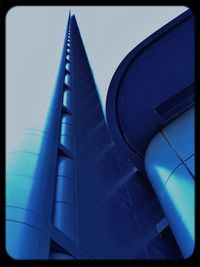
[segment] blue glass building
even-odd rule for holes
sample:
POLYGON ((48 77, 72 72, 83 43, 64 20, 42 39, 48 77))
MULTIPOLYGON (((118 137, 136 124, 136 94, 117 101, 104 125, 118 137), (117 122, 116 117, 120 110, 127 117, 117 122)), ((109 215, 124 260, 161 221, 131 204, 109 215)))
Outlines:
POLYGON ((176 259, 190 256, 194 246, 194 38, 193 16, 190 11, 183 14, 152 35, 127 55, 118 68, 110 84, 107 101, 107 124, 104 117, 94 80, 75 17, 69 15, 57 83, 46 113, 30 127, 25 127, 7 138, 6 181, 6 248, 10 257, 17 259, 176 259), (187 191, 188 199, 183 199, 187 191))

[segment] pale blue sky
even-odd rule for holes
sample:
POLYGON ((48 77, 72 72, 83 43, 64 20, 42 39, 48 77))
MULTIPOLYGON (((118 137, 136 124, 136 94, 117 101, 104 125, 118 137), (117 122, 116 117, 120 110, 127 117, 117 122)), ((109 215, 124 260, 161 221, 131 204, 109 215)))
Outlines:
POLYGON ((92 68, 104 111, 105 109, 106 96, 110 81, 116 69, 125 56, 139 43, 155 31, 187 9, 187 7, 179 6, 151 6, 103 7, 85 7, 81 6, 59 7, 16 7, 11 9, 8 13, 6 19, 6 107, 7 131, 12 132, 23 127, 32 127, 45 117, 46 113, 54 88, 61 56, 65 32, 69 9, 75 14, 90 63, 92 68))

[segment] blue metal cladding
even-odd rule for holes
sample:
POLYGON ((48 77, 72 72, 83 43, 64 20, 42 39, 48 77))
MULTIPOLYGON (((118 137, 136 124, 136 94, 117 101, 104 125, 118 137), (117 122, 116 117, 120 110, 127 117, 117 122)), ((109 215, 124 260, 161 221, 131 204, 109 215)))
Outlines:
MULTIPOLYGON (((66 63, 66 66, 65 67, 68 72, 72 71, 71 70, 71 64, 68 63, 70 62, 66 63)), ((69 49, 68 50, 69 52, 69 49)))
POLYGON ((194 151, 194 141, 193 130, 190 126, 194 124, 194 108, 191 108, 176 119, 162 130, 162 133, 158 133, 152 140, 148 146, 145 157, 145 165, 149 178, 158 197, 177 241, 184 257, 187 258, 193 253, 195 239, 194 226, 195 212, 194 193, 194 168, 193 173, 189 170, 187 160, 185 162, 185 154, 189 158, 194 151))
POLYGON ((108 91, 107 102, 107 121, 112 134, 115 141, 123 153, 145 174, 143 159, 147 145, 153 136, 177 116, 194 104, 194 42, 194 18, 191 10, 188 10, 150 36, 130 52, 120 64, 113 77, 108 91))
POLYGON ((72 152, 74 151, 74 130, 73 126, 63 123, 61 125, 60 142, 63 146, 64 146, 69 150, 72 152))
MULTIPOLYGON (((165 121, 154 110, 155 107, 168 100, 188 86, 194 83, 194 42, 194 20, 191 16, 185 22, 180 24, 158 40, 138 57, 130 67, 121 85, 123 88, 119 96, 119 120, 122 128, 127 139, 131 145, 139 154, 144 155, 147 143, 156 132, 165 125, 165 121), (140 120, 139 127, 135 127, 138 121, 140 120), (132 99, 135 99, 135 105, 133 105, 132 99), (136 116, 132 116, 132 114, 137 114, 136 116), (132 90, 129 88, 135 88, 132 90)), ((170 108, 175 110, 174 106, 180 105, 178 96, 172 102, 167 110, 168 112, 170 108)), ((172 119, 177 114, 172 111, 172 119)))
POLYGON ((77 233, 77 254, 79 259, 123 259, 180 258, 181 256, 178 248, 173 237, 164 239, 160 236, 160 232, 167 230, 170 232, 168 225, 160 226, 165 216, 159 204, 148 180, 138 172, 133 163, 128 161, 123 154, 118 151, 116 146, 111 137, 104 118, 97 91, 84 47, 74 15, 71 19, 71 38, 70 42, 71 52, 71 62, 72 80, 71 89, 73 93, 74 140, 75 144, 74 148, 75 174, 76 208, 77 215, 76 219, 77 233))
MULTIPOLYGON (((55 167, 57 145, 52 136, 58 136, 58 122, 59 117, 50 112, 53 118, 49 117, 46 124, 47 128, 32 127, 32 130, 27 129, 23 129, 14 137, 15 141, 12 148, 10 147, 7 152, 6 165, 6 248, 9 255, 14 258, 30 259, 35 258, 47 258, 48 254, 50 237, 50 228, 53 193, 53 186, 55 167), (51 129, 51 134, 49 134, 49 129, 51 129), (16 243, 19 246, 16 248, 16 243), (32 249, 36 247, 38 249, 32 249)), ((9 136, 6 143, 11 144, 9 136)))
POLYGON ((69 111, 70 113, 72 110, 72 94, 70 90, 65 90, 63 96, 63 104, 69 111))
POLYGON ((194 133, 195 128, 194 123, 195 122, 194 117, 194 107, 193 107, 183 114, 181 116, 179 119, 174 121, 167 126, 162 131, 165 136, 169 141, 177 152, 179 156, 182 160, 185 160, 194 154, 194 147, 195 149, 194 142, 195 138, 194 133))
POLYGON ((72 180, 68 178, 62 176, 58 176, 57 179, 57 189, 55 201, 66 203, 70 205, 74 205, 75 201, 75 182, 72 180))
MULTIPOLYGON (((121 63, 115 73, 112 79, 109 87, 106 105, 107 120, 110 131, 119 151, 119 158, 123 157, 125 161, 131 163, 138 169, 137 173, 142 173, 145 177, 148 175, 175 237, 184 257, 188 257, 192 254, 194 243, 194 141, 194 107, 193 109, 195 95, 194 90, 195 85, 194 76, 194 18, 191 10, 188 10, 150 36, 130 52, 121 63), (190 196, 187 202, 187 184, 190 196), (181 189, 181 180, 179 179, 182 174, 183 183, 181 189), (185 207, 181 207, 181 203, 185 203, 185 207), (180 222, 180 229, 176 229, 180 222), (183 235, 187 241, 183 241, 183 235), (183 221, 179 222, 182 217, 183 221), (177 192, 177 199, 175 196, 177 192)), ((133 188, 129 195, 133 197, 135 192, 133 188)))
POLYGON ((48 259, 50 246, 51 234, 52 212, 54 193, 54 189, 58 143, 60 114, 62 99, 62 92, 65 70, 64 66, 65 61, 64 54, 66 50, 66 43, 64 43, 63 53, 57 81, 55 88, 52 93, 49 105, 45 110, 37 110, 29 121, 20 129, 17 132, 7 133, 6 146, 6 230, 6 250, 10 257, 17 259, 48 259))
POLYGON ((163 200, 161 204, 165 212, 168 217, 168 220, 175 237, 184 257, 187 258, 191 256, 193 252, 194 248, 195 239, 194 224, 195 215, 194 194, 194 180, 192 176, 188 172, 184 165, 181 165, 173 172, 166 185, 166 191, 163 192, 163 200), (167 214, 170 212, 170 215, 167 214))
MULTIPOLYGON (((69 54, 67 54, 66 58, 69 63, 71 60, 71 58, 69 54)), ((68 42, 67 47, 70 47, 68 42)))
POLYGON ((73 126, 74 124, 74 120, 73 116, 69 115, 71 114, 63 113, 62 116, 61 121, 62 125, 63 123, 68 124, 73 126))
MULTIPOLYGON (((8 254, 12 257, 17 258, 25 258, 29 259, 37 257, 38 258, 47 258, 48 254, 50 234, 51 208, 53 193, 53 186, 52 188, 55 162, 56 147, 56 143, 51 141, 51 138, 45 135, 45 139, 32 133, 32 136, 20 134, 18 135, 22 144, 17 149, 7 152, 6 165, 6 238, 6 246, 8 254), (38 144, 36 147, 29 145, 29 141, 38 144), (32 249, 37 246, 41 249, 32 249), (16 250, 16 244, 20 245, 16 250)), ((54 132, 56 132, 56 122, 52 122, 55 128, 54 132)), ((6 141, 9 142, 9 137, 6 141)))
POLYGON ((181 164, 181 160, 175 152, 174 150, 163 136, 161 132, 159 132, 151 141, 149 145, 148 146, 145 157, 146 162, 145 163, 148 176, 151 177, 151 181, 154 187, 155 193, 156 191, 158 195, 160 195, 163 189, 163 187, 166 183, 168 178, 176 167, 181 164))
POLYGON ((76 243, 76 208, 67 203, 61 202, 55 202, 55 207, 54 223, 58 229, 59 229, 67 236, 76 243))
POLYGON ((74 179, 75 179, 74 165, 74 161, 70 158, 63 156, 64 157, 59 157, 58 166, 58 170, 57 174, 60 176, 68 177, 69 178, 73 180, 74 179))
MULTIPOLYGON (((57 167, 56 182, 56 189, 54 203, 54 217, 53 222, 58 229, 65 235, 69 238, 76 244, 77 242, 76 215, 76 207, 75 184, 76 179, 75 174, 74 143, 74 122, 73 105, 72 107, 73 100, 73 96, 71 91, 72 87, 72 80, 73 76, 71 54, 72 50, 68 48, 66 52, 67 54, 66 60, 69 61, 67 69, 70 70, 70 75, 68 72, 65 76, 65 88, 63 92, 63 106, 66 110, 62 110, 61 114, 60 135, 60 144, 69 151, 73 158, 68 157, 69 155, 65 154, 65 156, 58 155, 57 167)), ((56 257, 59 258, 63 254, 56 254, 56 257)), ((68 42, 70 45, 70 41, 68 37, 68 42)), ((69 26, 71 24, 69 19, 69 26)), ((66 254, 64 257, 67 258, 66 254)))
MULTIPOLYGON (((111 136, 104 118, 95 83, 76 21, 74 16, 69 16, 67 34, 65 40, 57 84, 48 109, 45 114, 45 118, 36 119, 33 129, 27 128, 9 137, 9 144, 7 166, 7 202, 6 223, 7 251, 13 258, 28 259, 107 259, 156 259, 181 258, 181 254, 173 237, 167 221, 149 181, 142 173, 139 168, 143 163, 143 159, 133 161, 118 149, 111 136), (20 146, 16 147, 16 139, 20 146)), ((157 106, 158 114, 163 114, 163 106, 157 106)), ((192 156, 184 161, 184 166, 192 156)), ((179 162, 179 158, 173 156, 179 162)), ((174 165, 173 160, 169 164, 174 165)), ((162 183, 158 186, 162 187, 162 183)))
POLYGON ((184 162, 191 172, 193 176, 195 176, 194 172, 195 174, 195 156, 194 155, 192 156, 186 160, 184 161, 186 162, 184 162))
MULTIPOLYGON (((70 89, 71 83, 71 75, 70 74, 66 74, 65 77, 65 83, 70 89)), ((67 60, 71 61, 70 60, 70 54, 67 54, 67 58, 66 56, 67 60)))

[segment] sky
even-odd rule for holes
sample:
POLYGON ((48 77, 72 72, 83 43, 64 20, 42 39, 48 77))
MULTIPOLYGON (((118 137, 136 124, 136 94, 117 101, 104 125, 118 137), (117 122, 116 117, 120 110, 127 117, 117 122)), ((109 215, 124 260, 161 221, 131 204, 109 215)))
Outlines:
POLYGON ((42 120, 45 116, 49 103, 54 91, 63 45, 69 11, 70 8, 73 15, 75 14, 95 80, 102 105, 103 110, 105 115, 106 96, 110 82, 115 71, 122 60, 131 50, 147 37, 180 14, 187 10, 187 7, 181 6, 103 6, 62 6, 58 7, 38 6, 22 6, 10 9, 6 17, 6 128, 8 132, 12 132, 23 127, 32 127, 34 120, 37 124, 38 117, 42 120))

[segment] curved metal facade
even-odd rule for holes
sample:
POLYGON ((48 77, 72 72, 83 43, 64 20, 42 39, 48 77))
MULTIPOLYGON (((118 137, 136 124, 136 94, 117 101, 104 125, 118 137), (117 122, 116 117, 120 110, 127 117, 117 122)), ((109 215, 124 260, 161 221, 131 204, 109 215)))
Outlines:
POLYGON ((194 107, 184 113, 167 126, 152 139, 146 151, 145 158, 145 164, 147 173, 166 215, 173 232, 181 250, 185 258, 189 257, 193 253, 195 240, 195 233, 194 229, 195 225, 194 218, 195 220, 195 206, 194 173, 194 107))
MULTIPOLYGON (((127 149, 121 149, 121 144, 113 133, 113 125, 108 129, 102 110, 95 83, 75 17, 70 15, 69 18, 57 83, 49 108, 46 112, 46 117, 41 119, 33 129, 25 129, 19 133, 19 147, 12 147, 12 138, 17 139, 18 135, 6 139, 11 148, 7 149, 8 157, 7 163, 6 202, 7 206, 6 221, 7 251, 11 257, 18 259, 115 259, 157 259, 182 258, 179 249, 169 227, 164 213, 146 175, 143 158, 131 154, 133 150, 130 150, 127 158, 127 149)), ((111 122, 109 118, 116 115, 112 113, 108 118, 109 127, 111 122)), ((111 101, 108 97, 108 107, 115 98, 111 101)), ((120 80, 122 72, 116 78, 120 80)), ((116 134, 121 133, 118 128, 116 134)), ((159 111, 164 109, 158 107, 159 111)))
POLYGON ((194 210, 194 194, 195 190, 194 181, 194 160, 195 156, 194 145, 194 106, 195 94, 194 90, 195 84, 194 70, 195 64, 194 47, 194 17, 190 9, 188 10, 153 34, 131 51, 118 67, 113 77, 109 88, 107 100, 107 114, 108 126, 117 145, 124 157, 137 167, 139 171, 149 178, 161 205, 184 258, 191 256, 194 248, 194 221, 195 217, 194 210))
POLYGON ((48 259, 51 239, 52 210, 54 198, 54 189, 57 157, 58 151, 61 106, 64 75, 65 54, 66 46, 66 39, 64 45, 61 66, 59 71, 57 83, 47 110, 41 115, 39 110, 35 115, 35 121, 31 121, 16 133, 7 134, 6 147, 6 239, 6 248, 7 252, 12 258, 19 259, 48 259))
POLYGON ((113 137, 121 151, 136 164, 141 171, 145 174, 143 161, 146 148, 152 137, 161 129, 171 121, 194 104, 194 68, 195 64, 194 47, 194 17, 190 10, 185 12, 146 39, 129 53, 121 63, 115 73, 111 81, 107 98, 107 118, 109 127, 112 133, 113 137))

